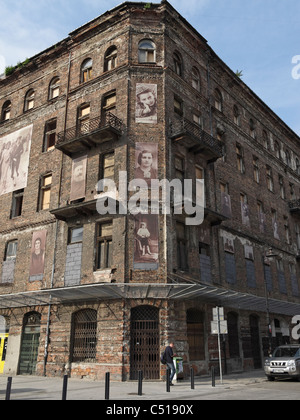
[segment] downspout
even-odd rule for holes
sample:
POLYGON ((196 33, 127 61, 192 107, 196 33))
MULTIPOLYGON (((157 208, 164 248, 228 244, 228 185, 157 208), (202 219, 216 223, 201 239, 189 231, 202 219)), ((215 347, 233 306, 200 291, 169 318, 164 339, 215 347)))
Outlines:
MULTIPOLYGON (((52 304, 52 295, 50 295, 49 300, 46 332, 44 353, 43 370, 43 376, 47 377, 46 376, 46 372, 48 353, 49 342, 50 330, 51 308, 52 304)), ((54 278, 56 262, 56 255, 58 239, 58 232, 59 222, 60 221, 56 220, 55 229, 55 239, 53 260, 52 265, 51 278, 51 282, 50 289, 54 289, 54 278)), ((66 96, 65 109, 64 128, 64 132, 66 129, 67 120, 68 104, 69 98, 70 80, 71 58, 71 52, 69 53, 68 72, 68 79, 66 96)), ((62 182, 63 164, 64 154, 62 153, 60 168, 59 186, 58 197, 58 208, 60 205, 60 199, 62 186, 62 182)))

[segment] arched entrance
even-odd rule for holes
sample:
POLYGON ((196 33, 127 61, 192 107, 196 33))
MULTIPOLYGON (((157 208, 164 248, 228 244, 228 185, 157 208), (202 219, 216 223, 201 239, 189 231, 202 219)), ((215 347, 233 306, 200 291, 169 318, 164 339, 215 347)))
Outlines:
POLYGON ((130 380, 138 380, 138 371, 143 371, 143 377, 147 380, 155 380, 160 379, 160 354, 159 331, 159 309, 149 306, 140 306, 131 310, 131 336, 130 359, 130 380))
POLYGON ((36 367, 38 355, 39 343, 40 335, 41 315, 35 312, 24 315, 23 329, 21 347, 19 365, 19 375, 32 375, 36 373, 36 367))

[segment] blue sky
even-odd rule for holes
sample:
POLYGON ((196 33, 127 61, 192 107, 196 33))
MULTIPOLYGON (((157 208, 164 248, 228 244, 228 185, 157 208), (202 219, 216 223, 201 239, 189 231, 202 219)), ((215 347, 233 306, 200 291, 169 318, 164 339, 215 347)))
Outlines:
MULTIPOLYGON (((293 57, 300 55, 300 0, 170 0, 169 2, 195 27, 224 62, 234 71, 243 70, 243 81, 281 118, 300 136, 300 79, 292 78, 292 71, 295 66, 292 62, 293 57)), ((68 36, 70 32, 108 10, 120 4, 123 0, 9 0, 0 0, 0 74, 6 65, 12 65, 31 57, 68 36)))

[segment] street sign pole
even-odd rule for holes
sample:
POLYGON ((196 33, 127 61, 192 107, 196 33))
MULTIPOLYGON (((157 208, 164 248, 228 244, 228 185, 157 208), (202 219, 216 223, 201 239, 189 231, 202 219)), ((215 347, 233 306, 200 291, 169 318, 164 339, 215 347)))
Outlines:
POLYGON ((221 385, 223 385, 222 365, 221 347, 220 332, 220 314, 219 307, 217 307, 217 314, 218 332, 218 342, 219 358, 220 376, 221 385))

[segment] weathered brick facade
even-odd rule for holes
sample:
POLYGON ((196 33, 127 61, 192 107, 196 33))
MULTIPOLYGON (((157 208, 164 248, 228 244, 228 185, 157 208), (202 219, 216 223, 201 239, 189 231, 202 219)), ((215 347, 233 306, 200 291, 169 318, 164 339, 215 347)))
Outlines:
POLYGON ((13 179, 12 163, 5 176, 3 163, 8 149, 12 150, 13 135, 23 128, 33 126, 26 185, 21 189, 22 203, 18 208, 16 184, 0 195, 0 316, 5 320, 8 337, 4 373, 58 376, 67 372, 72 376, 102 379, 108 370, 115 380, 136 379, 137 371, 142 368, 146 379, 164 378, 165 368, 160 365, 159 354, 169 341, 174 339, 177 352, 183 357, 185 373, 193 366, 197 374, 203 374, 218 363, 217 338, 211 334, 212 308, 217 305, 224 306, 229 330, 223 341, 223 362, 228 372, 260 367, 271 339, 273 345, 291 341, 291 316, 300 314, 299 293, 300 206, 299 201, 300 160, 299 138, 219 59, 201 36, 165 0, 159 4, 125 3, 71 33, 68 38, 34 57, 24 66, 0 82, 0 143, 2 179, 13 179), (130 214, 100 215, 97 211, 97 182, 105 175, 114 180, 120 192, 119 173, 126 172, 128 182, 135 178, 140 143, 157 152, 155 160, 158 179, 205 179, 205 220, 201 226, 185 226, 185 216, 160 214, 148 219, 130 214), (71 200, 75 160, 82 158, 86 163, 84 193, 71 200), (43 269, 32 276, 33 239, 42 231, 43 269), (138 115, 138 94, 146 91, 156 97, 156 110, 138 115), (137 229, 146 221, 151 226, 150 255, 141 255, 143 242, 138 239, 137 229), (34 105, 29 107, 25 99, 32 88, 34 92, 34 105), (26 350, 26 340, 33 337, 34 349, 26 350), (278 257, 265 259, 270 247, 278 257), (272 340, 268 335, 268 313, 269 308, 272 340), (53 80, 59 84, 59 95, 53 87, 53 80), (48 143, 55 133, 55 148, 48 143), (225 208, 229 199, 232 211, 225 208), (4 112, 10 103, 10 115, 4 112))

